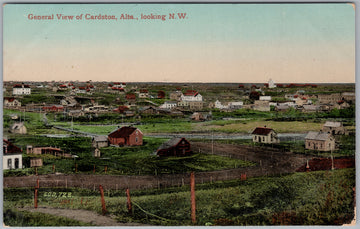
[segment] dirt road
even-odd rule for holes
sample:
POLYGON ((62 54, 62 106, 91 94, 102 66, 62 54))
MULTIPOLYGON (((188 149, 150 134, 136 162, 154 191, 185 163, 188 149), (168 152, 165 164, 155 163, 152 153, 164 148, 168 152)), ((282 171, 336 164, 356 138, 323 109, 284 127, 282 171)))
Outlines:
POLYGON ((110 216, 103 216, 91 211, 76 209, 63 209, 47 207, 39 207, 35 209, 31 207, 26 207, 28 208, 18 208, 18 210, 22 211, 37 212, 49 214, 64 217, 75 220, 93 224, 95 226, 144 226, 143 224, 131 223, 120 223, 118 222, 110 216))

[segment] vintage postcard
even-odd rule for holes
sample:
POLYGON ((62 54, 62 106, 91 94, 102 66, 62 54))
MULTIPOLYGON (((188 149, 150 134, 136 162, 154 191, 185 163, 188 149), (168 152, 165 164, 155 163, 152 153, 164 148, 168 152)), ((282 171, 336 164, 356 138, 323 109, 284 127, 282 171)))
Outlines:
POLYGON ((3 225, 8 226, 208 226, 307 225, 347 225, 355 222, 355 4, 341 3, 283 3, 259 4, 232 3, 190 4, 186 3, 94 4, 21 4, 9 3, 3 5, 3 140, 2 162, 3 184, 3 225))

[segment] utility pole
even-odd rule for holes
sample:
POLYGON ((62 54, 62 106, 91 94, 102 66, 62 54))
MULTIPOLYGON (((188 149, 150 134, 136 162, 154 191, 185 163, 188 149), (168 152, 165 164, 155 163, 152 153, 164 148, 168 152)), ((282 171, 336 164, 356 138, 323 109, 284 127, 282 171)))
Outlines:
POLYGON ((214 154, 214 140, 213 131, 212 134, 212 154, 214 154))

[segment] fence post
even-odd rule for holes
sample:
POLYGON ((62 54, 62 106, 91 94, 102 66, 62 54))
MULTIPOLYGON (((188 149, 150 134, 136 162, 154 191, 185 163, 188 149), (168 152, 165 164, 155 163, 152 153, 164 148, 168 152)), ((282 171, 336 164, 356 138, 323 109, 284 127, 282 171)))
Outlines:
POLYGON ((53 173, 55 173, 55 164, 53 164, 53 168, 51 169, 53 169, 53 173))
POLYGON ((102 185, 99 185, 99 188, 101 196, 102 211, 102 212, 104 216, 106 212, 107 212, 105 204, 104 193, 102 185))
POLYGON ((246 180, 247 179, 246 172, 245 174, 241 174, 241 180, 246 180))
POLYGON ((95 175, 95 170, 96 168, 94 164, 93 168, 93 172, 95 175))
POLYGON ((38 205, 38 195, 39 183, 39 179, 37 179, 34 193, 34 208, 37 209, 38 205))
POLYGON ((34 200, 34 208, 37 209, 38 205, 37 201, 38 191, 38 190, 35 186, 34 200))
POLYGON ((106 164, 104 169, 106 174, 107 172, 107 165, 106 164))
POLYGON ((196 208, 195 191, 195 179, 194 172, 191 172, 190 177, 191 196, 191 215, 192 223, 195 224, 196 222, 196 208))
POLYGON ((129 188, 127 188, 126 191, 127 199, 127 203, 128 213, 131 214, 132 214, 132 208, 130 194, 129 188))
POLYGON ((75 163, 75 173, 77 173, 77 163, 75 163))

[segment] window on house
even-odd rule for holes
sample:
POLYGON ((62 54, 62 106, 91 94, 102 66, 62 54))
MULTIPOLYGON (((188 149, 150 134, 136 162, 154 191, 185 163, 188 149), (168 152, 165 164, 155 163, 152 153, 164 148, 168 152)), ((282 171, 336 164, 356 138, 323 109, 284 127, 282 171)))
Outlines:
POLYGON ((15 169, 18 169, 19 167, 19 158, 15 158, 15 169))
POLYGON ((12 159, 8 159, 8 168, 11 169, 12 167, 12 159))
POLYGON ((138 142, 138 137, 137 138, 136 136, 135 141, 138 142))

